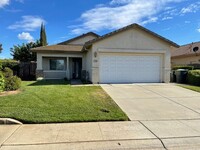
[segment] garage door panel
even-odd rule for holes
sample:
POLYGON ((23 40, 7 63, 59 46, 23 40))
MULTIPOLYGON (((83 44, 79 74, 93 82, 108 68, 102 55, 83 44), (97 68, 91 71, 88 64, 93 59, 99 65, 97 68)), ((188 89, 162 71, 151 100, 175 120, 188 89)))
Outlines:
POLYGON ((100 57, 100 83, 120 83, 141 82, 160 82, 161 63, 161 59, 160 56, 148 56, 143 55, 139 56, 130 56, 110 55, 104 55, 100 57))

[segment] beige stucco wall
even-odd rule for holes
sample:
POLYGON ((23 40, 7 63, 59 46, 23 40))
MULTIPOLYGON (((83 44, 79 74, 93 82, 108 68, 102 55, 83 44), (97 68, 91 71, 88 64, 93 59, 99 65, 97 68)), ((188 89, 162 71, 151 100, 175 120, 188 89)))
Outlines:
POLYGON ((86 70, 86 53, 83 53, 82 58, 82 70, 86 70))
POLYGON ((71 72, 70 74, 71 69, 70 62, 71 62, 71 58, 82 58, 83 56, 83 54, 81 53, 73 53, 75 54, 71 53, 46 53, 48 52, 44 53, 44 52, 42 53, 37 53, 37 70, 41 70, 44 71, 44 78, 53 78, 57 79, 58 78, 62 78, 67 77, 69 80, 71 77, 71 72), (63 71, 51 71, 49 65, 49 59, 51 58, 60 58, 65 59, 65 70, 63 71))
POLYGON ((88 72, 89 76, 89 80, 92 81, 92 67, 93 69, 92 64, 92 58, 93 60, 92 55, 92 50, 88 50, 88 53, 87 51, 85 59, 86 61, 86 71, 88 72))
POLYGON ((112 53, 112 52, 120 54, 120 55, 124 53, 137 54, 157 54, 155 55, 160 54, 162 58, 163 62, 162 67, 162 82, 164 82, 168 83, 170 80, 170 72, 171 64, 170 59, 171 55, 170 51, 171 47, 168 43, 164 42, 158 38, 155 37, 139 29, 129 29, 129 30, 119 33, 106 39, 100 41, 93 44, 92 50, 90 51, 92 60, 88 60, 92 62, 91 71, 87 70, 89 71, 91 77, 91 81, 94 83, 98 83, 99 81, 99 58, 101 53, 105 53, 107 52, 112 53), (95 59, 94 54, 96 52, 97 52, 97 56, 95 59))
POLYGON ((195 55, 195 56, 186 57, 182 58, 173 58, 171 59, 172 65, 180 65, 195 64, 200 64, 200 55, 198 56, 195 55))
POLYGON ((87 42, 97 37, 90 35, 88 35, 84 37, 73 41, 68 44, 82 44, 82 45, 86 43, 84 42, 87 42))
POLYGON ((42 65, 43 70, 50 70, 50 65, 49 58, 43 58, 42 65))

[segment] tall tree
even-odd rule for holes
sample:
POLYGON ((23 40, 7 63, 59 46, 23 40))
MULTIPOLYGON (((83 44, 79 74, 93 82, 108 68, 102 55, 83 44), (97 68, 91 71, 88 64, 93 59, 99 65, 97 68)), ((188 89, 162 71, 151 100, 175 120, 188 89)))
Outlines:
POLYGON ((35 48, 41 46, 40 42, 39 41, 38 39, 36 42, 27 43, 27 44, 18 45, 14 45, 13 48, 9 49, 11 50, 11 55, 12 55, 14 60, 18 60, 24 62, 32 61, 36 61, 36 53, 32 52, 31 53, 31 48, 35 48))
POLYGON ((2 44, 0 42, 0 54, 2 52, 3 48, 2 49, 2 44))
POLYGON ((40 35, 40 40, 41 46, 46 46, 47 44, 47 40, 45 28, 45 26, 42 22, 41 26, 40 35))

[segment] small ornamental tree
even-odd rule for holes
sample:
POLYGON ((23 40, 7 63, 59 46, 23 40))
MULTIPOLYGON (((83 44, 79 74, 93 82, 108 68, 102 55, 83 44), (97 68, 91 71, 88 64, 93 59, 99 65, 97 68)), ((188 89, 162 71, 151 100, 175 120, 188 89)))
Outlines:
POLYGON ((0 54, 2 50, 3 50, 2 45, 1 43, 0 46, 0 54))
POLYGON ((45 46, 48 45, 47 42, 46 32, 44 24, 42 22, 41 26, 40 35, 40 42, 41 46, 45 46))

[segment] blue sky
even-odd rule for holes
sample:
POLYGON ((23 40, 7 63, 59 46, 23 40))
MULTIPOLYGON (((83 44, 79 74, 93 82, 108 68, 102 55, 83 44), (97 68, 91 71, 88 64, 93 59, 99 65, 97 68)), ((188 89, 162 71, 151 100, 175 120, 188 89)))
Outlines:
POLYGON ((39 39, 40 27, 41 23, 44 22, 46 26, 46 32, 49 44, 54 44, 84 33, 91 31, 95 32, 101 35, 130 24, 137 23, 181 45, 193 42, 200 41, 200 0, 125 0, 48 0, 0 0, 0 43, 2 43, 4 49, 0 55, 0 58, 11 58, 10 49, 14 45, 25 43, 39 39))

